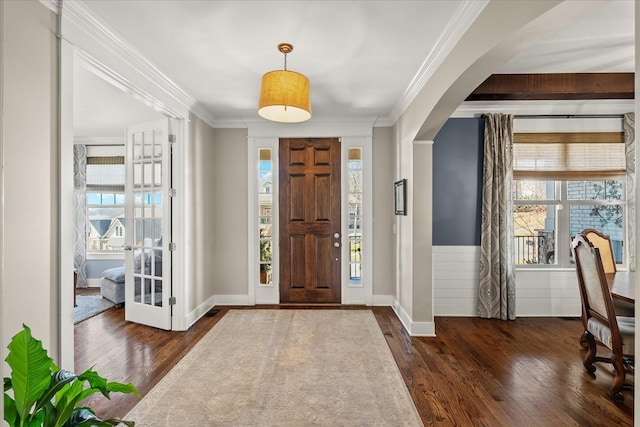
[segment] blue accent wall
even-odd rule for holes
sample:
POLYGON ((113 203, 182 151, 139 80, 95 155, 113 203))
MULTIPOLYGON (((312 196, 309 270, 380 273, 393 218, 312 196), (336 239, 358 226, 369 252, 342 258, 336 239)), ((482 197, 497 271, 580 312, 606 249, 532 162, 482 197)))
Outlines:
POLYGON ((433 154, 433 246, 480 246, 483 151, 484 118, 451 118, 445 124, 434 139, 433 154))

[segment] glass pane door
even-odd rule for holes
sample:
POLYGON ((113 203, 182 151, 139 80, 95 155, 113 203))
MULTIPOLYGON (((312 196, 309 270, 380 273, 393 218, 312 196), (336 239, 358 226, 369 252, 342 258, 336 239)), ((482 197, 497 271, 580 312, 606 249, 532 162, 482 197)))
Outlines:
POLYGON ((127 219, 132 224, 133 236, 128 246, 132 249, 128 255, 131 267, 127 269, 126 301, 125 306, 127 320, 165 329, 170 329, 169 295, 170 291, 168 262, 162 262, 171 259, 168 255, 168 233, 170 222, 168 217, 169 161, 168 124, 164 120, 160 123, 151 123, 129 128, 129 173, 127 177, 128 190, 127 206, 130 213, 127 219))

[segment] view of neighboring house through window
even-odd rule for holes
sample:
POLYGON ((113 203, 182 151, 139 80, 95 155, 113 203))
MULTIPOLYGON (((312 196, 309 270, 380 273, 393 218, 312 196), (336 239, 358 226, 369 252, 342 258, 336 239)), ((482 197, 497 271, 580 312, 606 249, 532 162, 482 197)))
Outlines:
POLYGON ((273 220, 273 195, 272 191, 273 181, 273 173, 272 150, 262 148, 258 150, 259 165, 258 163, 258 208, 259 230, 259 251, 260 285, 272 285, 272 274, 273 220))
POLYGON ((87 250, 94 253, 120 251, 124 250, 125 226, 125 196, 124 191, 125 179, 124 156, 110 156, 108 157, 87 157, 86 176, 87 211, 87 250))
POLYGON ((349 199, 348 208, 349 246, 350 250, 349 255, 349 267, 350 283, 355 284, 359 284, 361 279, 361 265, 362 261, 361 257, 362 235, 362 207, 363 197, 362 180, 363 176, 362 171, 362 148, 349 148, 348 153, 348 201, 349 199))
POLYGON ((514 180, 513 184, 515 253, 517 265, 526 266, 541 265, 567 267, 572 265, 570 242, 575 235, 585 229, 592 228, 610 236, 617 264, 626 264, 624 246, 626 233, 625 160, 623 137, 619 132, 603 133, 580 134, 570 133, 542 134, 541 141, 536 141, 536 134, 516 134, 513 153, 514 159, 514 180))

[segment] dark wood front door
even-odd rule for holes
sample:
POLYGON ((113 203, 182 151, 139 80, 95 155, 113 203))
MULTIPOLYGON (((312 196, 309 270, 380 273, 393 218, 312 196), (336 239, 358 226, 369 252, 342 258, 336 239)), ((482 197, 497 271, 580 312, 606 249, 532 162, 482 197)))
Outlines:
POLYGON ((341 197, 340 174, 340 144, 337 138, 290 138, 280 140, 280 279, 280 303, 339 303, 341 299, 340 201, 341 197))

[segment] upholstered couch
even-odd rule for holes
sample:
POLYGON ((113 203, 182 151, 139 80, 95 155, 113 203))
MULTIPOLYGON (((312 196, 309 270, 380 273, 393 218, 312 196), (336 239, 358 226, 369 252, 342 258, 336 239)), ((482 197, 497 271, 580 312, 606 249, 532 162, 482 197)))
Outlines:
POLYGON ((123 304, 125 300, 125 266, 108 269, 102 272, 101 287, 101 295, 114 303, 118 306, 123 304))
MULTIPOLYGON (((120 307, 125 301, 125 266, 108 269, 102 272, 101 287, 101 295, 113 302, 120 307)), ((144 264, 144 275, 152 275, 152 261, 156 265, 153 271, 154 276, 162 276, 162 251, 155 251, 155 255, 152 260, 151 251, 138 249, 134 255, 134 271, 139 274, 144 264)), ((135 281, 137 286, 140 282, 140 278, 136 276, 135 281)), ((162 243, 160 239, 155 245, 161 247, 162 243)), ((145 246, 149 246, 151 242, 145 242, 145 246)), ((147 289, 145 293, 148 294, 151 289, 147 289)), ((151 282, 148 278, 144 282, 151 282)), ((139 289, 139 285, 134 288, 139 289)), ((148 283, 147 287, 151 287, 148 283)))

